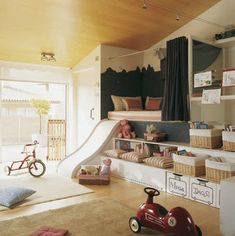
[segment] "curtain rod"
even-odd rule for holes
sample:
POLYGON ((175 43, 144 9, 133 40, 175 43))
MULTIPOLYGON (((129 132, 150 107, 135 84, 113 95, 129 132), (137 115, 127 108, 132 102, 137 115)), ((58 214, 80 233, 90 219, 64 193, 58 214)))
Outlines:
POLYGON ((121 55, 112 57, 108 57, 109 61, 110 60, 118 58, 126 57, 134 55, 139 54, 150 51, 154 51, 157 52, 161 49, 159 48, 155 49, 148 49, 135 52, 121 55))

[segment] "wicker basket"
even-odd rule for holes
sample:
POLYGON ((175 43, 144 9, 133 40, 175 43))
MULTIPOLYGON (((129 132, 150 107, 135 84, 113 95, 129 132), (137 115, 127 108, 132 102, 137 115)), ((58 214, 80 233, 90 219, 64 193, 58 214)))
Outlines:
POLYGON ((212 148, 210 149, 216 148, 220 148, 222 145, 222 130, 218 129, 190 129, 190 145, 195 147, 208 148, 212 148))
POLYGON ((235 151, 235 132, 223 131, 222 134, 223 145, 223 149, 227 151, 235 151))
POLYGON ((174 172, 186 175, 188 175, 196 177, 205 175, 205 159, 209 157, 207 156, 198 155, 193 157, 174 154, 173 153, 174 167, 174 172))
POLYGON ((235 163, 225 162, 219 162, 211 160, 206 160, 206 177, 209 181, 220 182, 220 180, 225 179, 230 177, 235 176, 235 163))

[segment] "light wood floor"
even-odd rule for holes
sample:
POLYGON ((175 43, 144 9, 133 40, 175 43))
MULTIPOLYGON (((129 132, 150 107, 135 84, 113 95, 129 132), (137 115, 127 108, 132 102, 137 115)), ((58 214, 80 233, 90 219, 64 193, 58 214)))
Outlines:
MULTIPOLYGON (((111 184, 107 186, 94 186, 90 185, 86 186, 94 190, 94 193, 84 195, 71 198, 64 199, 51 202, 39 204, 31 206, 22 207, 5 211, 0 212, 0 220, 14 219, 16 217, 33 214, 51 209, 58 208, 65 206, 71 205, 96 199, 107 198, 111 198, 118 201, 123 203, 134 209, 137 209, 138 205, 146 201, 146 195, 143 191, 143 186, 128 182, 124 180, 116 178, 112 178, 111 184)), ((185 208, 189 211, 197 225, 199 225, 202 230, 204 236, 219 236, 219 209, 218 209, 178 197, 162 192, 160 196, 155 199, 156 201, 164 206, 168 209, 170 209, 177 206, 181 206, 185 208)))

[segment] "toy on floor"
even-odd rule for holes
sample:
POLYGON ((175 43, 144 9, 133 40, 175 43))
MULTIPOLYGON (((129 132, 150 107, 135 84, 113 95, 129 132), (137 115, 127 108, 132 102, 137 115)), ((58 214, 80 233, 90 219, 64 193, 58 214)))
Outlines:
POLYGON ((67 236, 68 234, 68 230, 60 228, 56 228, 47 226, 44 226, 42 227, 36 231, 29 235, 32 236, 67 236))
POLYGON ((135 132, 131 130, 133 129, 132 128, 131 126, 128 122, 128 120, 121 120, 120 123, 119 132, 118 137, 120 138, 124 138, 128 139, 135 138, 136 136, 135 132))
POLYGON ((34 141, 34 143, 32 143, 24 145, 24 148, 22 152, 20 153, 24 155, 23 159, 18 161, 13 161, 10 166, 5 166, 4 169, 6 175, 10 175, 11 172, 14 171, 22 169, 28 169, 29 173, 34 177, 38 177, 42 176, 45 172, 46 171, 46 167, 44 163, 39 159, 36 158, 36 152, 35 150, 38 143, 37 141, 34 141), (28 149, 32 148, 31 149, 31 150, 28 149))
POLYGON ((78 173, 79 184, 84 184, 104 185, 108 185, 110 182, 110 173, 111 159, 104 159, 102 165, 85 165, 81 166, 81 168, 78 173), (93 171, 93 172, 91 171, 92 169, 93 171), (97 171, 98 169, 98 173, 97 171))
POLYGON ((129 226, 131 230, 135 233, 139 233, 142 227, 147 227, 158 231, 168 235, 181 236, 202 236, 202 233, 199 227, 195 225, 191 216, 186 209, 181 207, 177 207, 172 209, 168 212, 164 207, 159 204, 153 202, 153 197, 161 194, 157 189, 147 187, 143 190, 148 196, 146 203, 140 204, 136 217, 131 217, 129 220, 129 226))

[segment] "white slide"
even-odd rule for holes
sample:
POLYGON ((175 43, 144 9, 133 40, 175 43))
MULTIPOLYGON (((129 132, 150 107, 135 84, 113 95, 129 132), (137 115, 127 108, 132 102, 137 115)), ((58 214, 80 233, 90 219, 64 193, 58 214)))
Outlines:
POLYGON ((69 155, 59 163, 57 169, 57 173, 64 176, 73 178, 76 174, 78 169, 81 164, 85 164, 89 161, 98 156, 98 155, 101 151, 114 135, 117 131, 117 129, 119 125, 119 121, 113 120, 101 120, 95 127, 89 136, 79 148, 69 155))

